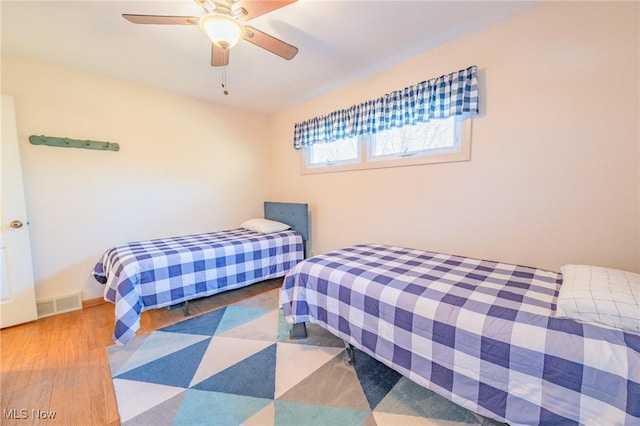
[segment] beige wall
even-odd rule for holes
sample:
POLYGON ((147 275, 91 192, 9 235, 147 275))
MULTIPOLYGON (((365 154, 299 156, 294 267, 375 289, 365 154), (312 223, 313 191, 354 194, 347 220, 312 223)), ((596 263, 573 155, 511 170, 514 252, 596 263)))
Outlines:
POLYGON ((33 254, 37 299, 54 297, 81 290, 85 299, 101 297, 103 289, 89 275, 94 264, 108 247, 128 241, 226 229, 237 226, 241 219, 262 215, 262 204, 267 194, 268 164, 262 160, 267 156, 269 147, 263 137, 268 131, 268 116, 245 112, 114 80, 2 54, 2 94, 13 96, 15 102, 33 254), (122 147, 119 152, 30 145, 27 138, 32 134, 116 142, 122 147))
POLYGON ((242 218, 260 215, 264 199, 307 202, 311 205, 314 254, 351 244, 369 242, 394 244, 524 264, 556 270, 564 263, 579 262, 640 271, 640 44, 640 3, 557 2, 539 7, 520 16, 420 56, 380 74, 268 117, 17 57, 2 54, 1 94, 14 96, 29 215, 37 298, 42 299, 82 290, 84 299, 100 297, 102 289, 88 274, 106 247, 127 241, 230 228, 242 218), (293 124, 472 64, 479 65, 482 115, 474 120, 471 162, 300 176, 300 154, 292 149, 293 124), (32 134, 119 142, 120 152, 34 146, 27 139, 32 134))
POLYGON ((535 266, 555 270, 565 263, 589 263, 640 272, 640 136, 639 132, 640 56, 640 3, 557 2, 543 5, 512 19, 419 56, 384 72, 272 116, 272 198, 309 202, 311 206, 313 226, 312 252, 319 253, 350 244, 371 242, 401 245, 535 266), (481 115, 473 122, 472 157, 470 162, 300 176, 300 154, 292 149, 293 123, 324 114, 474 64, 480 69, 481 115))

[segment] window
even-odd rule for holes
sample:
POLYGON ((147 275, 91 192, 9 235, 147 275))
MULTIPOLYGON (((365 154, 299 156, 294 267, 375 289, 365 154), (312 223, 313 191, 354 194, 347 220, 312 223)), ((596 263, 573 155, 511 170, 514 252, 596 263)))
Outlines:
POLYGON ((312 145, 306 150, 307 160, 307 165, 312 167, 341 165, 359 163, 360 161, 360 151, 358 138, 354 137, 347 140, 339 140, 334 142, 312 145))
POLYGON ((394 128, 381 132, 328 143, 313 144, 301 150, 303 159, 302 173, 307 174, 389 167, 393 167, 470 160, 471 119, 463 116, 456 116, 445 119, 433 119, 424 123, 394 128))
POLYGON ((435 163, 470 160, 471 117, 479 114, 478 101, 477 66, 473 66, 391 92, 377 98, 320 116, 310 118, 294 124, 293 148, 301 151, 303 173, 314 173, 435 163))

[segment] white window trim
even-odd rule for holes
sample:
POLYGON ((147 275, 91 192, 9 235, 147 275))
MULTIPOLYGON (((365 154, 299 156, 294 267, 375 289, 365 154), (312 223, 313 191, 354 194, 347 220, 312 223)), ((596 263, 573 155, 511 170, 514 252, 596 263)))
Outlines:
POLYGON ((417 156, 406 156, 398 155, 397 157, 386 159, 378 159, 368 158, 368 146, 367 136, 361 137, 359 145, 360 152, 359 159, 347 163, 332 165, 318 165, 310 166, 306 164, 307 153, 306 148, 300 149, 300 157, 301 161, 300 165, 301 175, 342 172, 397 167, 401 167, 434 164, 468 161, 471 159, 471 146, 472 118, 466 118, 462 123, 462 129, 459 142, 460 146, 459 152, 445 153, 451 149, 434 150, 433 154, 417 156))

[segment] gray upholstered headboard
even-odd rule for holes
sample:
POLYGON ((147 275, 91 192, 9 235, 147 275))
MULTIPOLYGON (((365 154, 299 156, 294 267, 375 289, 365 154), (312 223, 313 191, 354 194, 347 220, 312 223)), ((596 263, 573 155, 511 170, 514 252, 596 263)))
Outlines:
POLYGON ((308 204, 298 203, 272 202, 266 201, 264 203, 264 218, 285 223, 291 226, 292 229, 301 234, 304 241, 305 256, 308 252, 310 237, 310 226, 309 219, 308 204))

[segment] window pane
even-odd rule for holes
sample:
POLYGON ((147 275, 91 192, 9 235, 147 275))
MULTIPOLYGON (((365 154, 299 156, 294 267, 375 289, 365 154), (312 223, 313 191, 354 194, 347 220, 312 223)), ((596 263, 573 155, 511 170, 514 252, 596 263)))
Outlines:
POLYGON ((448 148, 454 148, 456 145, 455 132, 455 116, 448 119, 431 120, 425 123, 419 123, 415 125, 392 129, 378 133, 372 138, 370 154, 371 157, 406 155, 413 155, 424 153, 429 150, 448 148))
POLYGON ((359 159, 357 137, 345 140, 340 140, 330 143, 314 144, 307 148, 308 152, 308 165, 330 165, 343 162, 349 162, 359 159))

